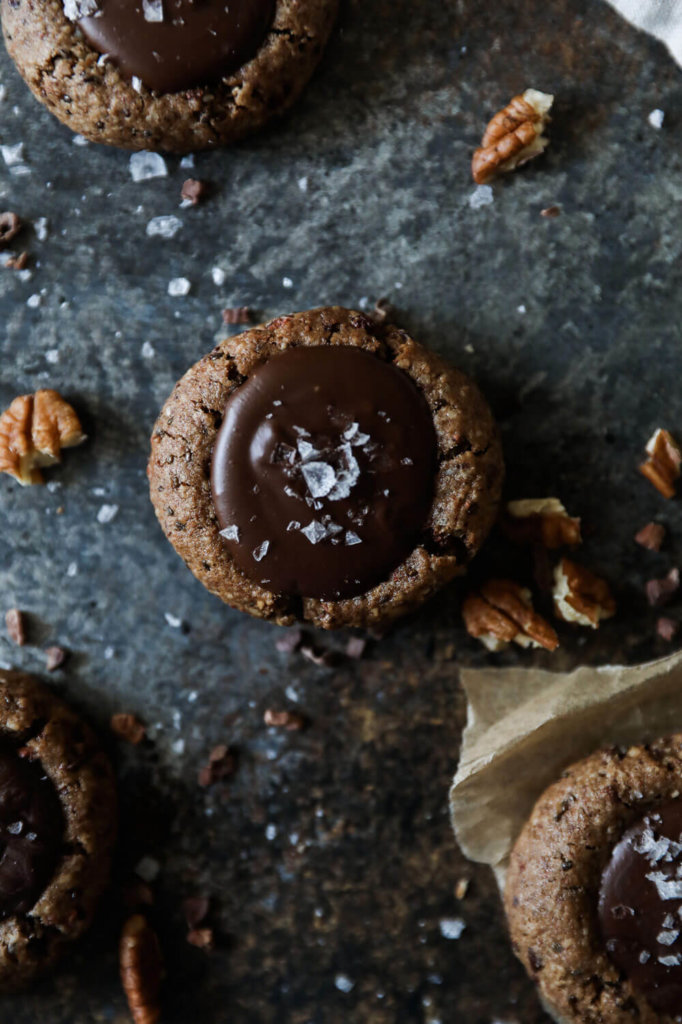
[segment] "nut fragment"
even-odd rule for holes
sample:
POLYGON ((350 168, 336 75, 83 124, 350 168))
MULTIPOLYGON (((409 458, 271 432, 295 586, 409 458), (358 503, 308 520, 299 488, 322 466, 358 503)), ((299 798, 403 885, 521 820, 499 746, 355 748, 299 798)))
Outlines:
POLYGON ((661 617, 657 620, 656 627, 657 634, 660 638, 669 642, 673 640, 678 631, 679 623, 671 618, 665 617, 661 617))
POLYGON ((609 618, 615 614, 616 605, 608 585, 605 581, 585 568, 563 557, 555 569, 553 594, 555 613, 565 621, 597 629, 602 619, 609 618))
POLYGON ((680 574, 678 568, 673 568, 663 578, 650 580, 646 582, 645 588, 647 599, 649 603, 652 607, 659 607, 668 604, 679 589, 680 585, 680 574))
POLYGON ((24 485, 41 483, 43 478, 39 467, 45 467, 60 461, 61 449, 72 447, 81 443, 86 439, 75 411, 54 389, 42 389, 31 395, 18 396, 0 417, 0 472, 7 472, 24 485))
POLYGON ((7 611, 5 618, 7 632, 11 640, 18 646, 23 646, 26 642, 26 637, 25 618, 22 612, 18 609, 14 608, 7 611))
POLYGON ((227 325, 243 324, 251 322, 251 312, 249 307, 243 306, 239 307, 230 307, 223 309, 222 314, 223 323, 227 325))
POLYGON ((22 221, 16 213, 10 211, 0 212, 0 250, 5 249, 13 238, 19 233, 22 227, 22 221))
POLYGON ((58 646, 52 646, 45 649, 46 661, 46 667, 47 671, 51 672, 62 666, 66 660, 69 652, 58 646))
POLYGON ((469 594, 462 605, 462 613, 467 631, 472 636, 479 639, 491 652, 505 649, 512 641, 523 647, 543 647, 551 652, 559 646, 558 637, 552 626, 533 610, 530 591, 511 581, 499 579, 486 582, 477 593, 469 594))
POLYGON ((669 432, 660 428, 655 431, 645 447, 649 458, 638 467, 640 471, 657 489, 666 498, 672 498, 676 492, 676 481, 680 476, 682 457, 682 450, 669 432))
POLYGON ((272 709, 267 709, 264 713, 264 722, 267 727, 283 728, 289 731, 298 731, 304 728, 305 722, 304 718, 299 714, 286 710, 278 712, 272 709))
POLYGON ((187 934, 187 942, 198 948, 209 950, 213 947, 213 930, 207 927, 190 929, 187 934))
POLYGON ((579 545, 582 540, 579 518, 570 517, 559 499, 550 497, 541 499, 525 499, 508 502, 501 525, 504 531, 511 540, 519 544, 540 544, 549 549, 579 545))
POLYGON ((162 975, 162 958, 156 935, 143 915, 137 914, 129 918, 123 928, 119 949, 120 972, 122 984, 128 1001, 129 1008, 135 1024, 156 1024, 160 1016, 160 1006, 159 997, 162 975))
POLYGON ((110 720, 110 728, 115 735, 135 745, 139 744, 146 737, 146 731, 145 727, 136 716, 130 713, 117 713, 112 716, 110 720))
POLYGON ((184 181, 181 191, 181 199, 190 201, 192 205, 197 205, 201 200, 205 198, 209 190, 208 183, 202 180, 189 178, 184 181))
POLYGON ((213 748, 209 756, 208 764, 200 769, 198 776, 198 782, 200 786, 207 787, 220 780, 231 776, 236 769, 236 758, 226 745, 222 744, 213 748))
POLYGON ((634 537, 636 543, 649 550, 656 551, 660 551, 662 545, 665 538, 665 528, 662 524, 651 522, 640 529, 634 537))
POLYGON ((543 134, 548 121, 554 97, 534 89, 527 89, 523 94, 515 96, 505 108, 498 112, 488 124, 480 147, 475 151, 472 161, 472 177, 477 184, 486 184, 502 173, 507 173, 542 153, 549 141, 543 134))
POLYGON ((18 256, 8 258, 5 263, 5 267, 9 269, 22 270, 27 267, 29 259, 29 253, 23 250, 18 256))

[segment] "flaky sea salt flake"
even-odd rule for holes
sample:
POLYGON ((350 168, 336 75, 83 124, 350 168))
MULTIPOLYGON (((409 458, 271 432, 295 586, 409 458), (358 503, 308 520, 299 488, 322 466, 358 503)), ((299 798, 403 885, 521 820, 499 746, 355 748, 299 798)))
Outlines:
POLYGON ((168 285, 168 294, 172 297, 181 297, 185 296, 190 292, 191 284, 187 278, 179 277, 171 280, 168 285))
POLYGON ((301 471, 309 491, 313 498, 319 498, 327 496, 336 483, 337 478, 333 468, 326 463, 318 461, 313 461, 303 464, 301 471))
POLYGON ((66 18, 71 21, 77 21, 82 18, 95 16, 101 13, 98 0, 63 0, 63 7, 66 18))
POLYGON ((347 531, 345 535, 344 542, 346 546, 353 546, 362 543, 361 538, 353 531, 347 531))
POLYGON ((101 524, 106 524, 112 521, 116 516, 119 510, 119 506, 116 504, 103 504, 100 508, 97 514, 97 521, 101 524))
POLYGON ((445 939, 455 940, 459 939, 466 927, 464 920, 460 918, 453 918, 449 919, 442 919, 439 924, 441 934, 445 939))
POLYGON ((494 202, 493 188, 489 185, 478 185, 468 197, 468 205, 473 209, 478 209, 494 202))
POLYGON ((142 8, 145 21, 155 23, 160 23, 164 21, 163 0, 142 0, 142 8))
POLYGON ((173 238, 183 226, 182 220, 174 215, 161 215, 153 218, 149 221, 146 227, 146 234, 150 237, 159 237, 167 239, 173 238))
POLYGON ((265 540, 256 548, 252 551, 252 555, 255 561, 260 562, 266 555, 268 551, 270 543, 268 540, 265 540))
POLYGON ((226 539, 238 542, 240 538, 239 528, 236 524, 232 524, 219 531, 219 534, 226 539))
POLYGON ((661 900, 678 899, 682 899, 682 879, 669 879, 664 873, 660 872, 650 872, 644 877, 654 883, 656 887, 658 895, 661 900))
POLYGON ((658 108, 656 108, 649 113, 648 118, 648 122, 654 129, 661 129, 663 126, 665 115, 664 111, 658 108))
POLYGON ((168 176, 168 171, 166 163, 164 159, 160 154, 149 151, 139 151, 131 155, 129 162, 129 168, 133 182, 138 182, 155 178, 168 176))
POLYGON ((24 160, 24 142, 19 142, 13 145, 0 145, 0 152, 7 167, 11 167, 17 165, 23 164, 24 160))
POLYGON ((672 945, 676 941, 680 934, 679 930, 666 930, 661 931, 657 936, 657 942, 662 945, 668 946, 672 945))
POLYGON ((665 966, 670 967, 678 966, 680 963, 680 959, 678 955, 668 955, 664 956, 660 956, 657 958, 658 962, 665 966))
POLYGON ((307 526, 301 529, 301 533, 308 539, 310 543, 314 545, 322 541, 328 536, 328 532, 324 525, 317 520, 312 520, 307 526))

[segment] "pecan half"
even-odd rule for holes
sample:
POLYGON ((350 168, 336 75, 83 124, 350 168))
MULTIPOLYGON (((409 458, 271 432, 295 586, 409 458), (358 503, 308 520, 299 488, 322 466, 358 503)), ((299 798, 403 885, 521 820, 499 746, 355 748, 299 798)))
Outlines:
POLYGON ((604 580, 585 568, 563 557, 555 569, 553 595, 555 612, 562 620, 597 629, 602 619, 609 618, 615 614, 616 605, 608 584, 604 580))
POLYGON ((542 647, 553 652, 558 647, 559 641, 555 630, 533 609, 530 591, 509 580, 498 579, 487 581, 479 591, 468 595, 461 608, 467 633, 478 639, 491 651, 503 650, 512 642, 524 647, 542 647))
POLYGON ((645 447, 649 458, 639 466, 639 470, 656 488, 667 499, 673 497, 676 492, 676 482, 680 476, 680 469, 682 461, 682 450, 669 432, 660 428, 655 431, 645 447))
POLYGON ((512 541, 519 544, 539 544, 549 549, 578 545, 582 542, 580 519, 569 516, 565 508, 559 499, 550 497, 541 499, 525 499, 508 502, 501 524, 503 530, 512 541))
POLYGON ((548 140, 543 133, 548 121, 554 97, 534 89, 527 89, 523 94, 515 96, 508 105, 496 114, 488 124, 480 147, 475 151, 472 161, 472 177, 477 184, 486 184, 502 173, 506 173, 541 154, 548 144, 548 140))
POLYGON ((121 980, 128 1002, 129 1008, 135 1024, 156 1024, 160 1015, 160 1005, 159 996, 163 971, 161 952, 156 935, 144 916, 136 913, 126 921, 122 932, 119 949, 119 956, 121 980))
POLYGON ((86 439, 75 411, 54 389, 42 389, 31 395, 18 396, 0 417, 0 472, 7 472, 24 485, 42 483, 43 479, 40 467, 48 466, 60 461, 61 449, 76 446, 86 439))

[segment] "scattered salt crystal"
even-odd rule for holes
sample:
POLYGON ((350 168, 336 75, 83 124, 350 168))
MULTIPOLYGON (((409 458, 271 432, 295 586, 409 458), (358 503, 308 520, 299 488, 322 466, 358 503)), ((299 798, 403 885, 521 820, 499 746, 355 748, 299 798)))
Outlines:
POLYGON ((168 173, 166 162, 160 154, 149 151, 141 151, 132 154, 129 161, 129 167, 132 180, 136 182, 147 180, 158 177, 166 177, 168 173))
POLYGON ((651 956, 649 952, 645 950, 642 950, 639 955, 639 963, 643 964, 647 963, 651 956))
POLYGON ((131 78, 131 83, 132 87, 136 92, 141 93, 143 86, 142 80, 138 77, 133 75, 131 78))
POLYGON ((339 447, 339 453, 345 458, 346 468, 337 471, 335 485, 328 495, 330 500, 337 500, 347 498, 360 475, 360 470, 359 465, 352 452, 350 444, 346 443, 339 447))
POLYGON ((413 460, 409 457, 405 457, 401 459, 401 465, 406 466, 414 465, 413 464, 413 460))
POLYGON ((648 118, 649 124, 656 129, 661 129, 664 122, 665 114, 663 110, 656 108, 649 113, 648 118))
POLYGON ((42 299, 40 294, 34 293, 26 301, 26 305, 30 308, 37 308, 42 304, 42 299))
POLYGON ((194 154, 186 154, 180 161, 179 166, 184 169, 190 169, 194 168, 195 164, 195 159, 194 154))
POLYGON ((174 237, 183 226, 183 222, 176 215, 162 215, 152 218, 148 223, 146 229, 147 236, 152 237, 159 237, 169 239, 174 237))
POLYGON ((111 646, 107 646, 104 651, 104 657, 107 661, 113 659, 115 653, 115 649, 111 646))
POLYGON ((657 936, 657 942, 662 945, 669 946, 673 944, 679 936, 680 932, 674 929, 672 930, 662 930, 657 936))
POLYGON ((11 174, 16 177, 23 176, 31 174, 31 169, 25 164, 22 163, 11 166, 9 169, 11 174))
POLYGON ((77 146, 82 147, 89 145, 89 141, 83 136, 79 134, 73 135, 71 140, 73 144, 77 146))
POLYGON ((184 753, 185 749, 185 741, 182 737, 174 741, 171 745, 173 752, 180 755, 184 753))
POLYGON ((158 861, 150 856, 143 856, 134 869, 135 873, 147 883, 151 883, 157 878, 160 871, 160 865, 158 861))
POLYGON ((282 282, 283 287, 288 289, 293 288, 294 284, 292 279, 288 277, 283 277, 282 282))
POLYGON ((353 546, 362 543, 361 539, 355 532, 351 531, 347 531, 345 535, 344 543, 348 546, 353 546))
POLYGON ((96 62, 98 67, 104 66, 107 62, 109 58, 109 53, 102 53, 96 62))
POLYGON ((301 528, 301 522, 293 520, 288 523, 286 530, 290 532, 301 528))
POLYGON ((47 490, 51 493, 55 493, 60 490, 62 485, 60 481, 49 480, 46 485, 47 490))
POLYGON ((309 442, 305 440, 299 439, 297 442, 297 448, 301 459, 306 459, 319 454, 318 450, 309 442))
POLYGON ((659 871, 650 873, 645 876, 648 880, 654 882, 660 899, 662 900, 675 899, 682 899, 682 880, 669 879, 664 873, 659 871))
POLYGON ((164 617, 168 625, 172 628, 180 628, 182 624, 182 619, 173 615, 168 612, 164 613, 164 617))
POLYGON ((300 700, 299 695, 295 688, 291 684, 285 688, 285 695, 287 698, 289 700, 296 703, 300 700))
POLYGON ((149 341, 145 341, 141 348, 141 354, 143 358, 148 359, 153 359, 155 355, 155 350, 149 341))
POLYGON ((116 504, 103 504, 100 508, 97 514, 97 519, 100 524, 106 524, 112 521, 116 516, 119 510, 119 506, 116 504))
POLYGON ((219 531, 219 535, 223 537, 228 540, 239 541, 240 538, 239 533, 239 529, 237 525, 233 524, 219 531))
POLYGON ((189 692, 187 696, 187 701, 190 703, 195 703, 198 697, 198 691, 194 690, 189 692))
POLYGON ((3 84, 0 84, 0 102, 3 102, 6 98, 7 95, 6 88, 3 84))
POLYGON ((328 534, 327 530, 323 524, 316 520, 312 520, 307 526, 301 529, 301 533, 306 536, 310 543, 314 545, 326 538, 328 534))
POLYGON ((187 278, 181 277, 179 278, 174 278, 169 282, 167 291, 170 296, 177 297, 186 296, 189 292, 191 288, 191 283, 187 278))
POLYGON ((33 274, 32 270, 26 268, 26 269, 21 270, 16 274, 21 282, 27 282, 33 278, 33 274))
POLYGON ((524 304, 520 304, 517 308, 517 312, 522 315, 524 315, 527 311, 526 307, 524 304))
POLYGON ((265 835, 267 840, 271 841, 275 839, 277 835, 277 827, 273 824, 267 824, 265 831, 265 835))
POLYGON ((439 925, 441 934, 444 938, 449 939, 456 940, 460 938, 466 926, 465 922, 460 918, 452 918, 450 919, 442 919, 439 925))
POLYGON ((680 960, 679 956, 675 955, 667 955, 665 956, 660 956, 657 958, 658 962, 665 966, 671 967, 680 965, 680 960))
POLYGON ((50 349, 45 352, 45 358, 47 362, 51 364, 55 364, 59 362, 59 351, 56 349, 50 349))
POLYGON ((100 13, 99 8, 98 0, 63 0, 63 7, 66 18, 71 21, 77 21, 82 18, 94 16, 100 13))
POLYGON ((48 238, 48 221, 47 217, 41 217, 36 219, 33 223, 34 230, 38 241, 43 242, 48 238))
POLYGON ((336 988, 343 993, 349 993, 355 988, 355 982, 346 975, 340 973, 335 976, 334 983, 336 988))
POLYGON ((319 498, 327 496, 334 487, 337 480, 334 470, 331 466, 323 462, 314 461, 303 464, 301 471, 306 484, 310 493, 313 498, 319 498))
POLYGON ((155 22, 160 23, 164 21, 163 0, 142 0, 142 8, 145 21, 154 23, 155 22))
POLYGON ((304 177, 299 178, 297 182, 298 187, 301 192, 306 193, 308 190, 308 180, 307 176, 302 176, 304 177))
POLYGON ((343 438, 354 446, 363 446, 370 440, 370 436, 367 434, 363 434, 359 429, 359 425, 357 422, 353 422, 343 433, 343 438))
POLYGON ((258 547, 252 551, 252 555, 255 561, 260 562, 266 555, 268 551, 269 547, 269 541, 265 539, 258 547))
POLYGON ((674 928, 674 919, 672 913, 667 913, 662 923, 663 928, 674 928))
POLYGON ((66 572, 67 577, 73 578, 77 575, 78 571, 78 564, 74 561, 68 565, 66 572))
POLYGON ((224 270, 217 266, 212 268, 211 273, 212 278, 213 282, 216 286, 222 286, 224 283, 226 278, 226 274, 224 270))
POLYGON ((6 831, 12 835, 20 835, 22 831, 23 827, 23 821, 17 821, 6 826, 6 831))
POLYGON ((469 196, 468 201, 470 208, 474 209, 478 209, 484 206, 492 204, 494 201, 493 191, 491 185, 478 185, 469 196))

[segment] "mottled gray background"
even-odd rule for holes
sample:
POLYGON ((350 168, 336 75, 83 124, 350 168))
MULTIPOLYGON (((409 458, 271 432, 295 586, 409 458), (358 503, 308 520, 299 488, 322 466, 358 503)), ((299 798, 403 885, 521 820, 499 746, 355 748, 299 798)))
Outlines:
MULTIPOLYGON (((46 239, 29 229, 20 240, 34 260, 30 280, 0 269, 0 403, 46 384, 60 389, 81 412, 90 440, 49 475, 50 487, 25 489, 0 480, 0 591, 3 605, 29 611, 32 646, 19 651, 0 636, 0 661, 44 673, 43 646, 58 642, 73 651, 68 666, 50 678, 106 732, 113 710, 134 711, 149 724, 152 743, 115 752, 122 780, 121 880, 144 854, 159 862, 155 916, 169 966, 164 1021, 305 1024, 376 1022, 537 1024, 546 1019, 507 945, 496 891, 487 872, 467 864, 450 837, 445 804, 464 715, 456 665, 484 663, 488 656, 461 631, 458 585, 369 649, 365 660, 328 669, 274 649, 280 630, 225 609, 193 580, 162 536, 147 498, 145 464, 153 419, 176 379, 222 335, 221 308, 248 304, 261 318, 334 301, 355 307, 387 295, 407 329, 477 377, 503 426, 511 496, 558 494, 585 523, 588 540, 579 557, 611 579, 621 605, 618 617, 594 635, 563 628, 557 655, 507 654, 496 660, 565 668, 583 661, 639 660, 670 649, 654 638, 654 616, 641 596, 644 579, 665 572, 679 558, 679 505, 662 499, 635 471, 646 437, 660 424, 682 433, 681 75, 661 46, 633 31, 599 0, 451 0, 347 0, 323 66, 292 116, 242 147, 196 157, 195 175, 213 183, 214 195, 197 209, 177 210, 184 171, 169 157, 167 177, 134 184, 127 153, 80 145, 32 99, 3 52, 0 56, 0 144, 24 143, 25 174, 0 162, 0 209, 13 209, 29 222, 48 218, 46 239), (493 204, 473 207, 469 158, 490 115, 528 84, 558 95, 547 155, 495 187, 493 204), (198 893, 211 895, 218 948, 208 955, 185 944, 181 898, 198 893), (224 741, 239 750, 235 779, 201 791, 195 776, 211 747, 224 741), (670 525, 673 540, 659 556, 635 547, 631 535, 653 515, 670 525), (311 722, 303 733, 273 733, 261 724, 265 707, 297 707, 311 722), (177 213, 183 226, 172 240, 146 237, 149 219, 177 213), (167 282, 182 275, 192 282, 189 296, 170 299, 167 282), (468 896, 458 904, 452 888, 464 876, 472 879, 468 896), (666 112, 660 131, 647 121, 654 108, 666 112), (562 216, 547 221, 539 213, 559 203, 562 216), (97 520, 105 504, 118 509, 107 524, 97 520), (223 287, 211 280, 215 266, 226 271, 223 287)), ((112 897, 89 938, 51 980, 0 1004, 0 1018, 22 1024, 127 1020, 114 953, 121 905, 112 897)), ((509 568, 503 548, 494 540, 475 571, 528 571, 524 560, 509 568)))

